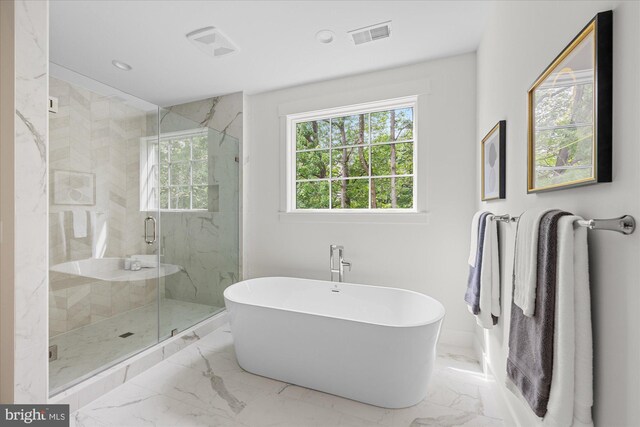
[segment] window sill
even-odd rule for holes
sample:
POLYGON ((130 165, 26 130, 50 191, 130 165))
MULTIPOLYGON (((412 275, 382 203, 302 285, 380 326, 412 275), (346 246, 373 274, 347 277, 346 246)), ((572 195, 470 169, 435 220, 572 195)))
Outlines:
POLYGON ((208 212, 208 209, 160 209, 159 212, 162 213, 197 213, 208 212))
POLYGON ((279 212, 279 218, 280 222, 289 223, 354 223, 377 224, 428 224, 428 212, 349 212, 333 212, 329 213, 321 212, 279 212))

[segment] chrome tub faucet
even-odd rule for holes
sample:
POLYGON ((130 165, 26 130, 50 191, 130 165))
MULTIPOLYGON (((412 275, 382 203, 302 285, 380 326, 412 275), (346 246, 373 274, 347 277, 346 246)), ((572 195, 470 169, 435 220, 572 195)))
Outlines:
POLYGON ((348 267, 351 272, 351 263, 344 260, 344 247, 340 245, 330 245, 330 277, 331 281, 334 281, 334 274, 337 273, 338 275, 338 282, 343 282, 344 276, 344 267, 348 267), (338 253, 338 268, 335 268, 335 258, 334 253, 337 249, 338 253))

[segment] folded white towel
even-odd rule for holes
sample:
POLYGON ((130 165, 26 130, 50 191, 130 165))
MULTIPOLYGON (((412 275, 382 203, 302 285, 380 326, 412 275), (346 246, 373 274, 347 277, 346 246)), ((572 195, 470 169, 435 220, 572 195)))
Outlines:
POLYGON ((87 210, 82 208, 72 208, 73 234, 75 238, 83 238, 87 237, 87 210))
POLYGON ((550 210, 532 210, 527 211, 520 215, 517 227, 514 254, 513 284, 514 288, 513 293, 513 300, 516 305, 522 309, 523 313, 527 316, 532 317, 535 311, 535 300, 537 281, 537 261, 538 243, 539 225, 541 217, 550 210))
POLYGON ((472 267, 475 267, 475 264, 478 246, 478 239, 479 219, 483 212, 484 211, 479 211, 474 214, 471 223, 470 246, 470 251, 468 260, 468 264, 472 267))
POLYGON ((489 329, 493 328, 493 320, 492 316, 500 317, 500 280, 497 223, 492 220, 493 214, 486 217, 486 225, 484 237, 481 272, 480 283, 480 298, 479 302, 480 312, 476 319, 478 324, 485 329, 489 329))
POLYGON ((574 227, 574 222, 583 218, 576 216, 561 217, 558 223, 558 253, 553 364, 553 373, 547 412, 543 420, 544 426, 593 426, 591 411, 593 403, 593 354, 588 263, 587 229, 583 227, 574 227))

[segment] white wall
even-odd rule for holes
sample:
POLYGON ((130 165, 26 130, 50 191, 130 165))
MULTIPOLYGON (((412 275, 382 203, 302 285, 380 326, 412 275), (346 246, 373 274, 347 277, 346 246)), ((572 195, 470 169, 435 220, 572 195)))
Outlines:
POLYGON ((463 55, 404 67, 301 86, 247 97, 245 110, 247 123, 245 136, 244 249, 244 278, 280 275, 328 279, 328 246, 333 243, 345 245, 345 258, 353 263, 353 269, 345 275, 346 281, 398 287, 422 292, 440 300, 447 310, 443 328, 443 339, 450 341, 469 339, 474 323, 463 301, 467 278, 468 222, 475 209, 476 85, 475 53, 463 55), (388 222, 387 218, 376 223, 335 221, 326 223, 327 217, 299 220, 279 213, 284 210, 285 140, 283 114, 307 111, 418 94, 419 198, 427 211, 425 223, 388 222))
MULTIPOLYGON (((478 141, 498 120, 507 119, 507 200, 477 205, 495 212, 515 215, 534 206, 561 208, 587 217, 604 218, 630 214, 640 219, 639 174, 640 96, 639 71, 640 11, 638 2, 547 2, 498 2, 478 50, 478 141), (540 73, 597 12, 614 9, 614 121, 613 125, 614 179, 611 183, 539 194, 526 195, 527 160, 526 147, 526 91, 540 73)), ((592 304, 594 333, 595 395, 594 415, 597 426, 624 426, 637 425, 640 418, 640 354, 640 283, 640 233, 627 237, 612 232, 596 231, 589 233, 592 304)), ((499 385, 504 383, 510 309, 506 307, 505 314, 498 327, 489 333, 484 344, 499 385)), ((503 224, 501 230, 503 301, 511 301, 511 272, 515 226, 503 224)), ((534 425, 535 420, 528 408, 513 399, 509 399, 525 425, 534 425)))

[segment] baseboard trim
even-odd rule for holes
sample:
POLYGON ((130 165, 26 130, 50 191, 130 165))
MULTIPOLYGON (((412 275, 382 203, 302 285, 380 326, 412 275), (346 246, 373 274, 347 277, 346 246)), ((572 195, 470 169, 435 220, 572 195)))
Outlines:
POLYGON ((439 339, 439 343, 446 345, 468 348, 474 348, 474 333, 469 331, 452 330, 448 329, 442 329, 440 335, 439 339))

